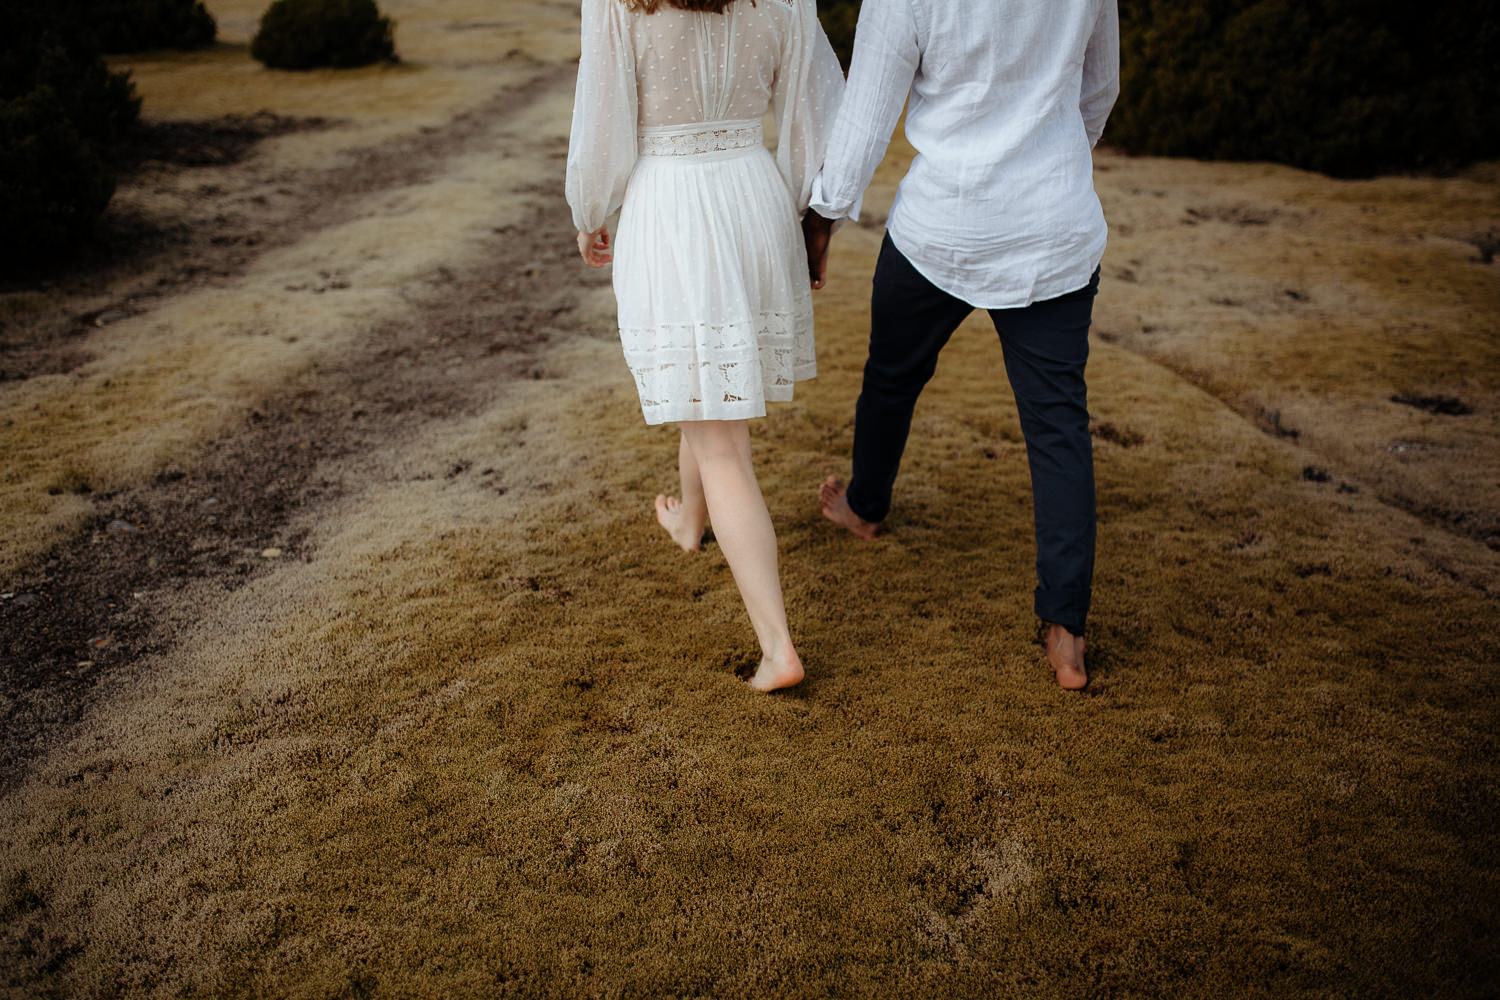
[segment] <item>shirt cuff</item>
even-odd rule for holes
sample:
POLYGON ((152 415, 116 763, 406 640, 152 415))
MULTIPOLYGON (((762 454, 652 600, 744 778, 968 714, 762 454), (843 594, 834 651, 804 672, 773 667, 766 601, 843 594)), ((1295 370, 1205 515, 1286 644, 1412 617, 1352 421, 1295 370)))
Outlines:
POLYGON ((809 204, 809 208, 825 218, 837 221, 847 218, 857 223, 862 206, 862 194, 851 202, 830 200, 826 195, 824 188, 824 175, 820 172, 813 182, 809 204))

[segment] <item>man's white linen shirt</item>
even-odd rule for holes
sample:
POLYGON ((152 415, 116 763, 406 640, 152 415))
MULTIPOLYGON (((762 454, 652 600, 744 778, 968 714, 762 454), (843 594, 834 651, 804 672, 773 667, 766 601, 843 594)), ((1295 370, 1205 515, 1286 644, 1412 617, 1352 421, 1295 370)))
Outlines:
POLYGON ((1116 0, 862 0, 848 82, 822 170, 813 187, 811 207, 826 218, 857 217, 860 199, 885 151, 905 103, 905 133, 917 154, 901 184, 887 224, 891 241, 937 287, 977 307, 988 309, 1024 306, 1085 287, 1102 257, 1108 231, 1092 181, 1092 152, 1119 90, 1119 33, 1116 0))

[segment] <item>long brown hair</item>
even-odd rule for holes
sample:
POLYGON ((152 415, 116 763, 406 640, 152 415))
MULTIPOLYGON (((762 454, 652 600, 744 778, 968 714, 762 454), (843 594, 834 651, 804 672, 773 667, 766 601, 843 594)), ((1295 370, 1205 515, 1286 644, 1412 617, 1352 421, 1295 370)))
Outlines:
MULTIPOLYGON (((628 9, 642 11, 647 14, 653 14, 664 5, 687 11, 701 11, 721 13, 736 0, 622 0, 628 9)), ((756 0, 749 0, 753 7, 756 0)))

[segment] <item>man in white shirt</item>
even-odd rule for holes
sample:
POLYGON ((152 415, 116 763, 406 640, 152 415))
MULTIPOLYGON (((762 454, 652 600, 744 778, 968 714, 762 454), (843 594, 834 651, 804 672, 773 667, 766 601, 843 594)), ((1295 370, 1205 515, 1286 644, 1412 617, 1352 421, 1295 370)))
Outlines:
POLYGON ((1084 375, 1092 307, 1107 230, 1092 181, 1092 151, 1118 93, 1118 25, 1116 0, 863 0, 845 95, 804 224, 814 288, 822 285, 833 219, 857 217, 859 203, 906 104, 905 133, 917 152, 893 205, 875 275, 870 350, 856 412, 852 476, 847 487, 832 476, 818 491, 823 514, 862 538, 881 533, 917 397, 934 372, 939 350, 974 307, 988 310, 999 334, 1027 445, 1037 537, 1036 613, 1047 625, 1047 655, 1061 687, 1078 690, 1086 684, 1083 633, 1091 594, 1095 528, 1094 483, 1084 375))

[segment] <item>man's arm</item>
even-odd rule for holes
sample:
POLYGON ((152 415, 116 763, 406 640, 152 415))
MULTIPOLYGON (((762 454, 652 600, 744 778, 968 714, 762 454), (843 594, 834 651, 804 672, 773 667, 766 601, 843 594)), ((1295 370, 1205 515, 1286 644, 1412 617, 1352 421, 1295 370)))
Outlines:
POLYGON ((813 185, 811 208, 824 219, 857 218, 862 195, 885 152, 921 61, 916 17, 910 0, 864 0, 858 21, 848 81, 821 172, 813 185))
POLYGON ((1085 52, 1080 101, 1080 108, 1091 147, 1098 142, 1119 92, 1119 26, 1116 0, 1104 0, 1100 14, 1085 52))

